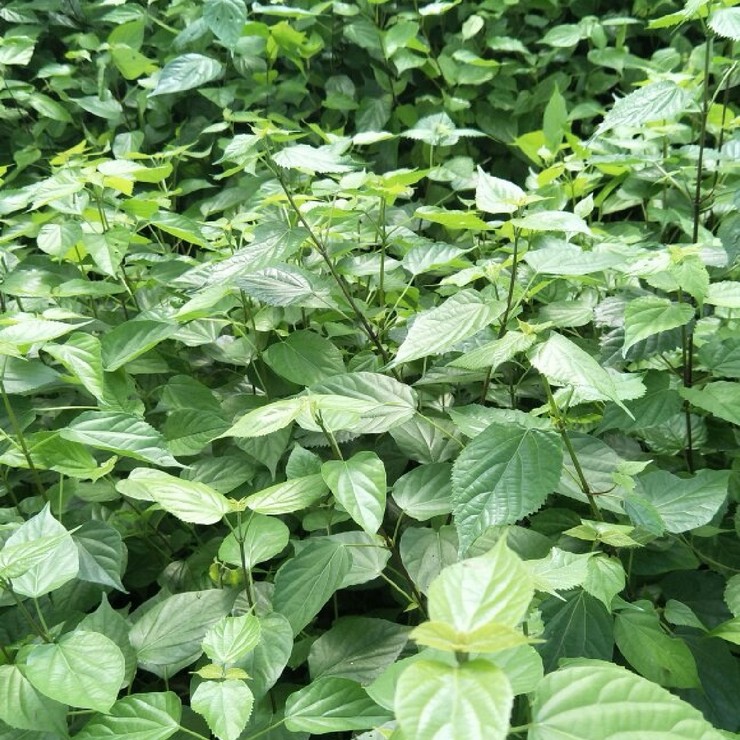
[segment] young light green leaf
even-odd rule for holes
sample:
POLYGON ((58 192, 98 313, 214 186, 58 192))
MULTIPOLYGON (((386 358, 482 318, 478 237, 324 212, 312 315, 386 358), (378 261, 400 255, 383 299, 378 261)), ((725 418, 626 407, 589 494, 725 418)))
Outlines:
POLYGON ((180 700, 174 692, 151 692, 129 695, 117 701, 111 708, 108 714, 94 716, 75 736, 76 740, 103 740, 116 737, 125 737, 129 740, 166 740, 179 730, 182 709, 180 700))
POLYGON ((694 308, 686 303, 677 303, 652 295, 631 300, 625 310, 625 338, 622 354, 626 356, 627 351, 637 343, 660 332, 669 330, 687 324, 694 316, 694 308))
POLYGON ((508 548, 503 536, 493 549, 485 555, 467 559, 449 566, 434 580, 429 589, 429 615, 431 620, 446 623, 461 632, 470 632, 493 623, 513 628, 517 627, 523 618, 534 595, 534 587, 532 577, 520 558, 508 548))
POLYGON ((370 534, 376 533, 382 522, 385 511, 386 493, 386 474, 383 462, 375 452, 358 452, 348 460, 326 461, 321 468, 321 474, 335 498, 350 515, 354 521, 370 534))
POLYGON ((275 577, 275 588, 272 607, 289 621, 296 636, 313 618, 341 585, 351 568, 352 560, 348 549, 330 540, 317 540, 310 542, 294 557, 281 566, 275 577))
MULTIPOLYGON (((708 292, 705 298, 705 302, 714 305, 727 308, 740 308, 740 282, 734 281, 719 281, 709 285, 708 292)), ((740 11, 740 8, 734 10, 740 11)))
POLYGON ((599 737, 605 740, 613 740, 631 735, 644 735, 647 726, 654 735, 679 740, 721 740, 723 735, 712 727, 697 709, 655 684, 621 667, 598 661, 585 661, 583 665, 574 665, 554 671, 544 678, 535 691, 529 740, 559 740, 564 737, 580 740, 593 740, 594 728, 598 728, 599 737))
POLYGON ((493 214, 503 213, 508 214, 516 212, 519 208, 527 203, 526 193, 518 186, 508 181, 488 175, 478 166, 477 175, 477 183, 475 196, 476 206, 479 210, 493 214))
POLYGON ((236 617, 225 617, 208 629, 202 644, 204 652, 213 661, 225 666, 235 663, 256 647, 260 640, 261 631, 259 619, 250 613, 236 617))
POLYGON ((330 676, 321 678, 289 696, 285 708, 285 724, 288 731, 321 734, 366 729, 381 725, 392 718, 390 713, 378 706, 367 694, 360 684, 344 678, 330 676))
POLYGON ((254 699, 252 692, 243 680, 232 680, 218 681, 204 681, 197 686, 191 697, 191 706, 194 711, 204 717, 212 733, 220 740, 237 740, 246 726, 251 715, 254 699))
POLYGON ((504 311, 505 305, 504 301, 490 301, 474 290, 464 290, 455 294, 439 306, 419 314, 410 329, 406 338, 399 348, 395 360, 390 364, 394 366, 433 354, 439 354, 450 350, 458 343, 476 333, 490 324, 504 311))
POLYGON ((281 167, 306 171, 312 173, 344 173, 352 171, 354 167, 349 159, 341 154, 340 150, 332 146, 315 147, 305 144, 296 144, 282 149, 274 155, 274 161, 281 167))
POLYGON ((722 37, 731 39, 735 41, 740 41, 740 8, 734 7, 719 7, 712 12, 709 18, 708 23, 709 27, 718 35, 722 37))
POLYGON ((393 499, 406 515, 423 522, 435 516, 451 513, 452 509, 452 495, 451 478, 452 466, 448 463, 443 462, 422 465, 413 469, 396 480, 393 489, 393 499))
POLYGON ((115 702, 124 679, 125 665, 124 657, 117 645, 107 637, 99 633, 83 631, 75 631, 64 635, 55 643, 36 645, 28 654, 26 666, 26 676, 38 691, 50 698, 63 704, 107 713, 115 702))
POLYGON ((493 423, 467 445, 455 462, 452 473, 453 495, 453 513, 460 540, 460 551, 465 552, 477 537, 492 525, 511 524, 539 509, 556 486, 559 479, 563 455, 560 440, 555 432, 523 427, 516 424, 493 423))
POLYGON ((308 404, 308 397, 303 396, 279 400, 253 410, 249 412, 237 420, 230 429, 223 433, 220 437, 261 437, 284 428, 294 421, 308 404))
POLYGON ((198 53, 189 53, 178 56, 167 63, 159 74, 155 89, 150 93, 150 97, 181 92, 197 88, 219 77, 223 68, 216 60, 198 53))
POLYGON ((398 680, 394 702, 396 715, 404 736, 415 738, 464 738, 468 740, 503 740, 508 736, 510 714, 513 704, 513 691, 505 673, 488 661, 476 660, 453 666, 430 660, 418 660, 407 667, 398 680))

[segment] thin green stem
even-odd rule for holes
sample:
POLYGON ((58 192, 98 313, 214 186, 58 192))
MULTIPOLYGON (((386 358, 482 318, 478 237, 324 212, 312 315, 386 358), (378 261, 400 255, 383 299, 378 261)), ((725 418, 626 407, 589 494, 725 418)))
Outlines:
POLYGON ((17 417, 9 400, 3 380, 0 377, 0 393, 3 399, 3 403, 7 414, 21 450, 28 465, 37 493, 47 502, 49 502, 48 494, 45 490, 36 467, 31 456, 23 431, 18 421, 17 417))
POLYGON ((337 284, 366 335, 378 351, 386 364, 390 363, 390 357, 380 341, 379 337, 357 304, 346 281, 333 264, 325 245, 317 235, 299 208, 285 178, 271 156, 270 152, 266 150, 267 163, 281 187, 293 212, 307 232, 312 243, 327 266, 332 277, 337 284))
POLYGON ((210 740, 210 738, 205 736, 182 725, 180 725, 179 730, 184 733, 192 737, 197 738, 200 740, 210 740))
POLYGON ((28 623, 34 633, 46 643, 52 643, 53 641, 47 631, 36 621, 31 613, 28 609, 23 601, 14 590, 10 580, 0 579, 0 585, 2 589, 10 593, 21 613, 28 623))
POLYGON ((604 521, 603 516, 595 501, 595 495, 590 486, 586 478, 575 450, 567 432, 565 420, 562 416, 552 393, 549 383, 545 377, 541 376, 542 381, 550 408, 552 417, 556 427, 560 433, 569 456, 575 469, 578 482, 582 492, 586 496, 594 518, 599 521, 604 521))

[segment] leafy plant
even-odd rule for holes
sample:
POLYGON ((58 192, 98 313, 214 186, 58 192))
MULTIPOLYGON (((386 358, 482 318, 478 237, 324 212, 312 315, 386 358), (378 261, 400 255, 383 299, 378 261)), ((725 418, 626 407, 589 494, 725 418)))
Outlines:
POLYGON ((740 565, 736 442, 740 413, 738 134, 736 45, 740 11, 733 0, 604 3, 599 0, 269 3, 217 0, 163 4, 13 0, 0 8, 0 500, 0 734, 4 738, 297 738, 323 734, 362 738, 616 738, 628 733, 708 739, 738 734, 740 565))

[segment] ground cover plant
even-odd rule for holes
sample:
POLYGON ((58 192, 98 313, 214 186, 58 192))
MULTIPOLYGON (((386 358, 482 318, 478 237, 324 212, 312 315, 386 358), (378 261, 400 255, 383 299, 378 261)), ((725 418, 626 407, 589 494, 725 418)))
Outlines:
POLYGON ((438 740, 662 737, 712 740, 740 734, 740 545, 738 429, 740 422, 740 253, 738 105, 740 9, 733 0, 484 0, 319 2, 11 0, 0 8, 0 733, 1 739, 335 738, 438 740))

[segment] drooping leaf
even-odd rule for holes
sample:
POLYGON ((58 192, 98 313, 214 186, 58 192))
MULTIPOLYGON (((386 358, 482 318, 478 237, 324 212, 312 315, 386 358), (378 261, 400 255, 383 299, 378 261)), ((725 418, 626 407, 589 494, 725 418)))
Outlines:
POLYGON ((382 523, 385 511, 386 491, 386 471, 382 460, 373 452, 359 452, 347 460, 329 461, 323 464, 321 471, 322 476, 335 498, 357 523, 369 534, 375 534, 382 523))
POLYGON ((167 511, 183 521, 198 524, 214 524, 232 509, 229 500, 222 494, 203 483, 185 480, 154 469, 146 468, 135 468, 129 475, 127 479, 119 481, 116 486, 120 493, 129 497, 146 501, 154 501, 167 511))
POLYGON ((275 577, 275 588, 273 600, 273 608, 288 619, 295 635, 307 625, 341 585, 352 565, 350 552, 339 544, 328 540, 318 540, 309 543, 294 557, 281 566, 275 577))
POLYGON ((60 435, 64 438, 117 454, 163 466, 179 466, 179 464, 167 449, 162 435, 144 420, 130 414, 93 411, 88 411, 79 415, 67 426, 60 430, 60 435))

